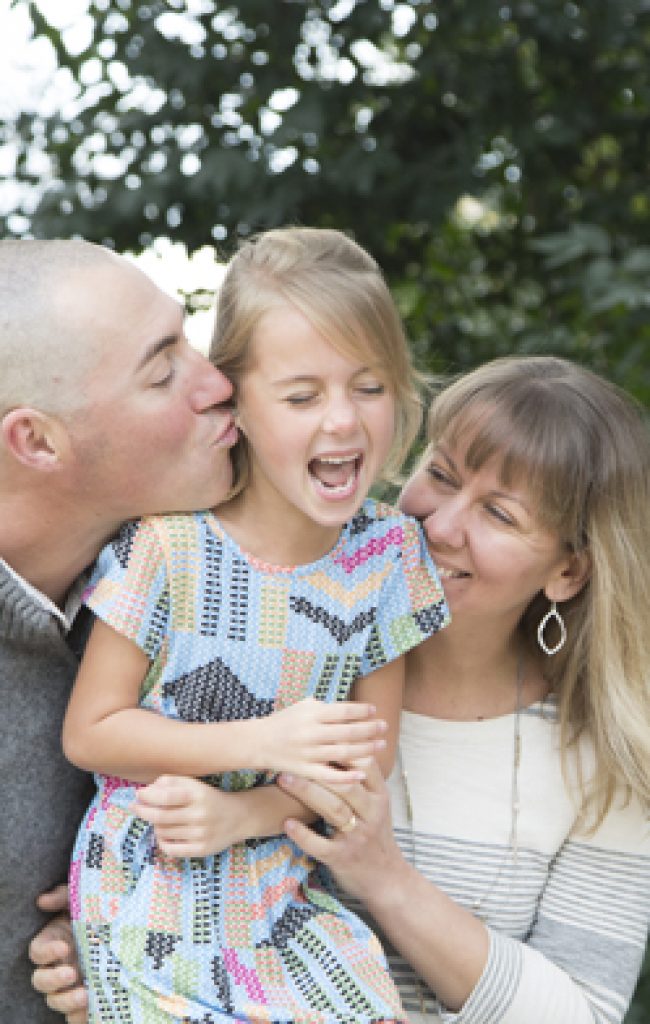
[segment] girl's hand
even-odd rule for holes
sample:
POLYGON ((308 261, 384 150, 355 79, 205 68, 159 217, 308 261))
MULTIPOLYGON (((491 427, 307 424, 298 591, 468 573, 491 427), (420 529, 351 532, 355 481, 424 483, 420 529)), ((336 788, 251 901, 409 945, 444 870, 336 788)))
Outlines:
POLYGON ((65 1015, 66 1024, 86 1024, 88 999, 86 990, 82 982, 68 913, 68 894, 66 886, 62 885, 38 898, 37 904, 43 911, 58 913, 33 939, 29 948, 29 956, 35 966, 31 979, 34 989, 44 995, 47 1005, 54 1011, 65 1015))
POLYGON ((246 812, 247 802, 240 798, 246 794, 225 792, 195 778, 175 776, 162 776, 138 791, 136 802, 131 807, 132 813, 154 826, 157 845, 165 855, 178 858, 202 857, 218 853, 251 835, 251 823, 246 812))
POLYGON ((365 780, 352 786, 328 788, 307 779, 285 774, 278 776, 277 784, 285 792, 298 799, 334 828, 334 833, 327 837, 317 833, 296 819, 287 819, 283 825, 289 837, 308 854, 327 865, 343 889, 366 902, 379 887, 389 887, 403 868, 403 858, 393 836, 388 789, 379 767, 373 759, 367 766, 365 780))
POLYGON ((376 718, 376 708, 370 704, 359 702, 340 702, 328 704, 313 698, 307 698, 259 720, 261 741, 256 760, 270 771, 282 771, 302 776, 321 783, 354 782, 364 778, 365 771, 352 763, 372 756, 385 747, 386 722, 376 718))

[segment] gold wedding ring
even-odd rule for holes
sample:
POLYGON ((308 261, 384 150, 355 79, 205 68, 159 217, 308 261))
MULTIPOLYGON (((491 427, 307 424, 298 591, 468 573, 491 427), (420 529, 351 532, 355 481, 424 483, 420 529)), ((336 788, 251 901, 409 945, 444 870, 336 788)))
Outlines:
POLYGON ((348 833, 354 829, 357 823, 357 818, 355 814, 351 813, 349 820, 345 824, 340 827, 339 831, 342 833, 348 833))

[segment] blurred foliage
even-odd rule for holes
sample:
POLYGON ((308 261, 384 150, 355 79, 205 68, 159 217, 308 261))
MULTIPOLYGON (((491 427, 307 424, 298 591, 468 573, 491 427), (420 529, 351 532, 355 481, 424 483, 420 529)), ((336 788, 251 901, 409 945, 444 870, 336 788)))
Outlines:
POLYGON ((4 219, 3 232, 66 236, 75 233, 122 248, 143 247, 158 234, 184 240, 190 251, 212 240, 227 256, 238 237, 266 226, 291 222, 341 226, 352 232, 380 260, 401 306, 421 365, 432 370, 463 370, 493 355, 510 351, 563 353, 608 374, 650 405, 650 131, 650 0, 537 0, 500 5, 471 0, 399 3, 392 0, 247 0, 239 5, 200 0, 90 0, 91 39, 81 53, 68 52, 64 34, 50 26, 35 3, 28 2, 36 34, 47 36, 77 86, 77 101, 46 117, 27 112, 3 132, 19 143, 15 176, 35 186, 40 198, 4 219))
MULTIPOLYGON (((404 315, 421 368, 459 372, 495 355, 511 352, 556 352, 587 363, 650 403, 650 0, 520 0, 496 5, 476 0, 247 0, 236 5, 206 0, 89 0, 90 40, 82 52, 70 51, 65 33, 53 28, 30 0, 20 0, 31 12, 35 35, 48 37, 76 88, 76 99, 46 116, 27 110, 16 122, 0 124, 0 142, 16 148, 15 177, 30 188, 22 203, 0 223, 3 235, 84 236, 122 249, 140 249, 162 234, 185 242, 190 252, 210 241, 227 257, 239 238, 264 227, 292 222, 337 226, 352 231, 382 264, 404 315)), ((650 967, 628 1018, 630 1024, 650 1021, 650 967)))

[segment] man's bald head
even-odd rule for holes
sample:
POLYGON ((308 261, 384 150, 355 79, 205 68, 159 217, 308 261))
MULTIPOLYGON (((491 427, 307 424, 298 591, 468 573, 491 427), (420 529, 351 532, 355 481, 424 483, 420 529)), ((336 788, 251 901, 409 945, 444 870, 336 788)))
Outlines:
POLYGON ((64 415, 83 406, 83 381, 100 357, 92 328, 92 296, 98 284, 100 272, 124 265, 125 269, 132 269, 122 259, 101 246, 78 240, 0 240, 0 360, 3 370, 0 376, 0 417, 13 408, 24 406, 36 407, 48 413, 64 415))

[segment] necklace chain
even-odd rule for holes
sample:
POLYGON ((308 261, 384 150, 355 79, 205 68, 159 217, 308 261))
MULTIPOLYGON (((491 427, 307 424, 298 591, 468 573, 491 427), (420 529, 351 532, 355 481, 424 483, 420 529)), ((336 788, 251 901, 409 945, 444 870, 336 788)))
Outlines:
MULTIPOLYGON (((486 920, 481 912, 486 901, 493 893, 501 878, 506 865, 510 860, 515 870, 518 862, 518 829, 520 805, 519 782, 519 771, 522 750, 521 727, 522 696, 524 672, 524 659, 520 655, 517 665, 515 686, 516 690, 516 698, 513 731, 513 747, 511 777, 510 830, 507 847, 487 890, 470 904, 471 912, 481 919, 486 920)), ((419 871, 417 846, 414 826, 414 817, 412 800, 401 745, 398 749, 399 764, 409 832, 411 858, 414 868, 419 871)), ((426 989, 424 984, 416 975, 421 1013, 426 1014, 426 989)))

